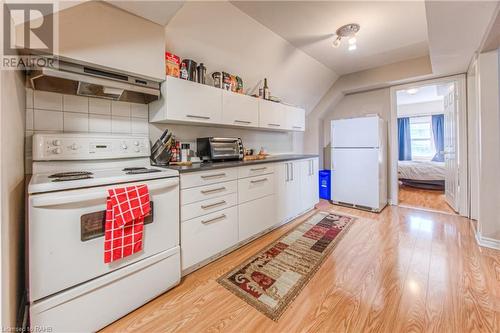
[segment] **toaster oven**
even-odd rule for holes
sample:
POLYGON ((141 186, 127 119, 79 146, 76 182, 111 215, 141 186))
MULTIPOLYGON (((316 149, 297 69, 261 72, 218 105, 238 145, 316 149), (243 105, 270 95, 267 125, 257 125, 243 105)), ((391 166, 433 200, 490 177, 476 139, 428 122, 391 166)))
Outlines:
POLYGON ((197 138, 197 152, 199 157, 204 161, 214 161, 237 160, 241 160, 244 156, 242 140, 238 138, 204 137, 206 138, 197 138))

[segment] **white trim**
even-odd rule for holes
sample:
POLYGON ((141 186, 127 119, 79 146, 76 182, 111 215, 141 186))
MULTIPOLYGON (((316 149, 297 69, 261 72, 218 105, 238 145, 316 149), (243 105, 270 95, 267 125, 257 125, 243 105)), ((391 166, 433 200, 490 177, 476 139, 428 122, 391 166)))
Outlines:
POLYGON ((428 80, 409 83, 390 87, 391 111, 389 123, 390 128, 389 133, 390 150, 389 159, 390 157, 389 165, 391 177, 389 180, 390 191, 391 195, 390 202, 396 206, 399 202, 399 191, 397 173, 397 159, 398 153, 397 130, 397 105, 396 92, 399 90, 404 90, 415 87, 432 84, 443 83, 456 82, 457 84, 459 99, 458 108, 459 120, 458 137, 459 171, 459 182, 460 184, 458 196, 459 208, 459 215, 469 217, 468 190, 468 174, 467 123, 466 86, 465 73, 456 75, 428 80))
POLYGON ((478 244, 479 245, 483 247, 489 248, 497 250, 500 250, 500 240, 490 238, 486 237, 482 237, 480 233, 476 231, 475 236, 476 240, 478 244))

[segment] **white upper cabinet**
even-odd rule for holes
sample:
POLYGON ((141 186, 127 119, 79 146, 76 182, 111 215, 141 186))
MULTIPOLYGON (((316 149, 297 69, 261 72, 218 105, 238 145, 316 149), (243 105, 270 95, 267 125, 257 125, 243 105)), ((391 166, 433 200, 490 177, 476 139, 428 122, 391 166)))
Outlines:
POLYGON ((258 127, 259 117, 259 100, 253 97, 241 94, 234 93, 227 91, 223 91, 222 96, 222 120, 223 124, 229 125, 253 127, 258 127))
POLYGON ((182 122, 205 123, 221 123, 222 119, 222 90, 220 89, 190 81, 167 76, 166 80, 162 85, 161 92, 162 96, 159 100, 149 104, 150 116, 150 121, 155 122, 182 122))
POLYGON ((296 107, 286 106, 286 127, 288 130, 299 131, 304 131, 305 129, 305 110, 301 108, 296 107))
POLYGON ((282 104, 260 99, 259 102, 259 127, 272 129, 279 130, 287 130, 286 121, 286 107, 282 104))
POLYGON ((262 128, 283 131, 305 131, 305 113, 303 109, 252 97, 182 79, 167 76, 165 81, 161 85, 161 95, 160 99, 149 104, 149 114, 150 122, 171 123, 209 124, 239 127, 262 128))

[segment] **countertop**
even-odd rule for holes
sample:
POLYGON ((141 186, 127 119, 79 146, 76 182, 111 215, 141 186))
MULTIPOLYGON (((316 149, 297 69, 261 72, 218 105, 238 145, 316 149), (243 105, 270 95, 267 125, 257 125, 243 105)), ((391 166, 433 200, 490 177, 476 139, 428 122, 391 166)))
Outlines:
POLYGON ((200 163, 194 164, 190 166, 167 166, 171 169, 176 170, 180 173, 185 173, 201 171, 205 171, 219 169, 252 165, 285 161, 305 159, 310 158, 315 158, 319 155, 311 155, 289 154, 284 154, 282 155, 275 155, 269 156, 265 159, 261 160, 241 161, 240 160, 234 161, 215 162, 205 163, 200 163))

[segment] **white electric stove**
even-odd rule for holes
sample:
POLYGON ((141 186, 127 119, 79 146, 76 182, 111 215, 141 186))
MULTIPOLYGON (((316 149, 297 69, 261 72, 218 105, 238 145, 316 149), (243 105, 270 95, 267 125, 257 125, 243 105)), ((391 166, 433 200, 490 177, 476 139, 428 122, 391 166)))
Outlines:
POLYGON ((31 327, 51 327, 54 332, 95 331, 105 326, 174 286, 180 281, 179 210, 179 179, 177 171, 151 167, 149 160, 150 145, 147 137, 112 136, 84 134, 36 134, 33 139, 33 174, 28 188, 29 196, 29 291, 31 327), (109 264, 104 264, 104 226, 107 190, 114 187, 121 187, 135 184, 147 184, 150 194, 152 213, 145 221, 143 251, 109 264))

